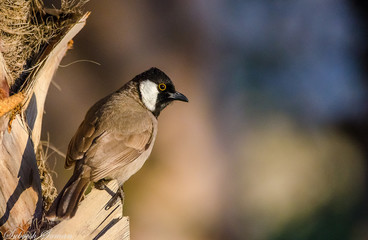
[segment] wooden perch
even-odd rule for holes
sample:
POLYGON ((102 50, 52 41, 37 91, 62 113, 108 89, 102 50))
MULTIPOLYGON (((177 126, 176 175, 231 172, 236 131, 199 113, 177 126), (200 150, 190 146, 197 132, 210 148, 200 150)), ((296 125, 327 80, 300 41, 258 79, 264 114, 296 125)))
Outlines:
POLYGON ((84 240, 97 239, 101 240, 103 239, 110 240, 114 239, 129 240, 129 217, 122 217, 122 205, 120 201, 108 210, 105 210, 106 203, 110 200, 113 193, 117 191, 118 185, 116 181, 114 180, 107 185, 108 191, 93 189, 92 190, 81 203, 76 214, 73 218, 63 221, 50 230, 42 233, 41 239, 73 239, 84 240))
MULTIPOLYGON (((66 7, 55 15, 46 12, 39 0, 29 0, 27 1, 15 1, 8 3, 0 3, 0 28, 1 32, 0 41, 0 162, 0 233, 4 239, 14 239, 29 236, 33 238, 37 235, 42 239, 65 239, 65 236, 73 236, 69 239, 129 239, 129 222, 127 217, 122 218, 122 207, 120 202, 109 210, 104 210, 104 205, 112 197, 108 192, 94 189, 91 192, 81 204, 74 218, 61 222, 49 230, 49 222, 44 222, 43 216, 49 205, 45 199, 51 196, 45 196, 43 176, 47 170, 40 167, 44 165, 40 152, 40 139, 45 100, 52 77, 65 53, 70 47, 73 38, 83 27, 89 14, 73 14, 73 12, 64 12, 66 7), (29 12, 35 14, 34 19, 26 19, 20 24, 10 24, 10 26, 20 26, 26 28, 21 24, 31 24, 37 31, 38 21, 56 19, 53 27, 59 27, 51 36, 43 36, 48 41, 33 45, 32 41, 22 41, 22 36, 9 44, 5 38, 17 34, 8 30, 2 13, 8 11, 7 7, 11 7, 9 11, 19 8, 23 11, 29 5, 29 12), (12 49, 27 48, 21 44, 31 44, 34 48, 26 59, 14 60, 18 54, 11 52, 12 49), (19 45, 14 48, 14 42, 19 45), (63 21, 63 25, 56 21, 63 21)), ((111 191, 116 191, 117 187, 115 181, 108 184, 111 191)), ((13 18, 17 21, 27 14, 21 14, 13 18)), ((64 7, 74 1, 63 0, 64 7)), ((54 188, 52 182, 47 186, 54 188)))

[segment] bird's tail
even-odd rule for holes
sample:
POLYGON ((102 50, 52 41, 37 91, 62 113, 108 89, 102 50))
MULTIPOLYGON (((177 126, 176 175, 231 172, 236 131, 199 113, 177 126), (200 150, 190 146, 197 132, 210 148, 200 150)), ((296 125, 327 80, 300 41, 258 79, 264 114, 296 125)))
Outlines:
POLYGON ((79 202, 83 196, 86 189, 90 181, 86 178, 82 178, 81 174, 75 172, 69 180, 65 186, 54 201, 52 205, 46 215, 49 220, 52 220, 70 218, 74 216, 77 210, 79 202))

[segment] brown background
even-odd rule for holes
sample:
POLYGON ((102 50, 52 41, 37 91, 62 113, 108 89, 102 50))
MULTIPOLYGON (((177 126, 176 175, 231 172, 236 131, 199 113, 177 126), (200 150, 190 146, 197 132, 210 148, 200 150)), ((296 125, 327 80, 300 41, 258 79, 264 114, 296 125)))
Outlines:
MULTIPOLYGON (((75 39, 74 49, 68 52, 55 76, 47 98, 44 122, 43 138, 65 154, 69 142, 89 107, 96 101, 120 87, 137 74, 153 66, 160 68, 170 76, 177 88, 189 98, 189 104, 177 102, 167 108, 159 118, 159 134, 151 157, 140 172, 131 178, 125 186, 125 214, 131 217, 131 239, 184 240, 243 239, 325 239, 367 239, 366 179, 367 147, 366 74, 363 70, 365 52, 364 3, 338 1, 203 1, 134 0, 122 1, 94 1, 86 4, 86 9, 92 11, 85 27, 75 39)), ((56 183, 59 190, 72 173, 63 169, 64 158, 53 154, 49 158, 49 165, 57 172, 56 183)))

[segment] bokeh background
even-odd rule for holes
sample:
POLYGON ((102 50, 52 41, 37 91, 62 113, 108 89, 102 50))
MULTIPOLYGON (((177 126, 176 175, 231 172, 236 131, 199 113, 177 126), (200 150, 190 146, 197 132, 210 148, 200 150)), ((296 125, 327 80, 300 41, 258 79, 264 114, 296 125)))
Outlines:
MULTIPOLYGON (((69 142, 89 107, 98 100, 120 87, 139 73, 153 66, 160 68, 172 78, 178 90, 186 94, 190 101, 188 104, 177 102, 167 108, 159 117, 159 133, 152 155, 140 172, 133 176, 125 186, 125 214, 131 216, 131 239, 142 240, 241 240, 305 240, 309 239, 334 240, 368 240, 367 175, 368 151, 367 2, 363 0, 305 0, 289 1, 245 0, 154 0, 100 1, 92 0, 85 7, 92 12, 85 27, 74 40, 74 49, 68 52, 55 76, 47 98, 42 137, 65 154, 69 142)), ((63 169, 64 159, 56 154, 49 156, 49 165, 57 173, 55 180, 59 191, 72 173, 63 169)))

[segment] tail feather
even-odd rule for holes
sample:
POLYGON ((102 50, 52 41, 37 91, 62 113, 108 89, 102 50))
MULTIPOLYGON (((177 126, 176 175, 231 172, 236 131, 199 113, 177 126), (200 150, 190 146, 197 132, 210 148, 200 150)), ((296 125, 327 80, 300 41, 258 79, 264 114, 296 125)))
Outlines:
POLYGON ((90 181, 86 178, 82 178, 79 174, 73 174, 73 175, 62 190, 54 201, 52 205, 46 215, 47 219, 54 219, 56 218, 61 219, 70 218, 74 216, 77 210, 79 202, 83 196, 86 189, 90 181))

